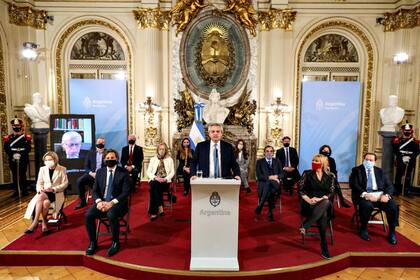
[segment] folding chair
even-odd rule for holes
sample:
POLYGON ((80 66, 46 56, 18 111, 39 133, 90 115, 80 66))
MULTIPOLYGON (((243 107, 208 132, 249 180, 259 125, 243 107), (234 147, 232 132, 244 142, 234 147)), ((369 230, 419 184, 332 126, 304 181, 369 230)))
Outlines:
MULTIPOLYGON (((368 224, 378 224, 383 226, 384 233, 385 232, 387 232, 387 226, 384 217, 384 212, 379 208, 378 207, 374 207, 369 222, 368 220, 368 224), (376 219, 377 214, 378 215, 380 215, 380 219, 376 219)), ((354 203, 355 209, 355 211, 352 217, 352 223, 356 222, 357 230, 361 229, 360 228, 360 222, 359 205, 355 204, 354 203)))

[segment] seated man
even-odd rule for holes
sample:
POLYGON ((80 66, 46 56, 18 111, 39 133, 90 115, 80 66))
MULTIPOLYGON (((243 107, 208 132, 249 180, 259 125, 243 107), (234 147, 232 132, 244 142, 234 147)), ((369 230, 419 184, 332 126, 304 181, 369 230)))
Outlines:
POLYGON ((392 197, 394 190, 393 186, 389 179, 383 173, 382 169, 375 167, 376 155, 373 153, 367 153, 364 157, 363 164, 353 168, 350 177, 349 183, 352 190, 352 199, 355 205, 359 205, 359 212, 361 225, 360 230, 360 237, 368 242, 370 238, 368 234, 367 225, 374 207, 377 207, 382 210, 385 211, 389 227, 388 242, 394 245, 397 243, 395 232, 395 228, 398 223, 398 206, 392 197))
POLYGON ((282 171, 281 162, 274 158, 273 159, 274 149, 272 146, 266 146, 264 149, 264 153, 265 157, 257 161, 256 166, 256 175, 258 182, 258 190, 259 202, 257 207, 255 210, 256 214, 260 214, 262 210, 264 203, 268 201, 269 212, 268 213, 268 217, 270 221, 274 221, 274 219, 272 211, 275 207, 275 195, 280 192, 280 180, 282 175, 282 171))
POLYGON ((297 152, 295 148, 290 147, 291 138, 288 136, 283 136, 282 141, 283 147, 276 151, 276 159, 279 160, 283 168, 284 174, 284 184, 285 190, 289 192, 291 196, 293 193, 293 185, 300 180, 300 176, 299 172, 297 168, 299 163, 299 157, 297 152))
POLYGON ((93 255, 95 252, 97 247, 96 238, 96 218, 108 216, 112 235, 112 244, 106 253, 109 257, 114 255, 120 250, 119 235, 119 218, 123 216, 128 210, 128 198, 130 191, 129 174, 124 168, 117 166, 118 158, 118 153, 114 150, 110 149, 105 152, 105 161, 106 167, 102 167, 97 171, 96 178, 92 193, 94 203, 88 210, 85 215, 86 228, 89 236, 90 243, 86 251, 86 255, 93 255))
POLYGON ((121 164, 129 173, 131 181, 132 186, 132 190, 135 191, 136 182, 139 175, 141 176, 142 165, 144 156, 142 147, 135 144, 136 142, 136 135, 128 135, 128 146, 122 147, 121 158, 121 164))

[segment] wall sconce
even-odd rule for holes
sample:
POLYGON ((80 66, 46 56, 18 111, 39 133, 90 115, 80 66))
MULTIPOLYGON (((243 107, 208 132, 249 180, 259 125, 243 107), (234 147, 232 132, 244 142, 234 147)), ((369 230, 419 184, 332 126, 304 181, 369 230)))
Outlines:
POLYGON ((393 60, 397 65, 402 64, 403 64, 407 63, 409 58, 408 54, 404 52, 399 52, 401 53, 398 53, 393 56, 393 60))
POLYGON ((147 96, 145 101, 143 105, 145 108, 145 114, 144 112, 145 120, 145 127, 144 134, 145 142, 146 146, 150 147, 154 147, 161 142, 161 130, 160 125, 161 117, 160 113, 161 107, 157 104, 152 102, 152 96, 147 96))
POLYGON ((28 60, 35 60, 38 56, 37 47, 40 46, 35 43, 31 42, 24 42, 23 44, 23 48, 22 53, 23 57, 27 59, 28 60))

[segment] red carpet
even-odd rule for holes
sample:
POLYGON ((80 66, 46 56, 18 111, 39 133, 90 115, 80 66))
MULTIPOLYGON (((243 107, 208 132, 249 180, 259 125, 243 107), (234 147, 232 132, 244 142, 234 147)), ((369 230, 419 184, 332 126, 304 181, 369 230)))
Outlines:
MULTIPOLYGON (((266 218, 266 209, 257 220, 253 212, 256 206, 257 196, 255 190, 250 194, 241 191, 240 200, 239 239, 239 262, 241 271, 252 271, 291 267, 321 261, 319 241, 316 237, 307 237, 304 246, 298 231, 300 220, 298 202, 296 196, 292 197, 286 194, 282 196, 282 214, 276 208, 275 217, 275 222, 269 222, 266 218)), ((144 266, 167 269, 188 270, 190 258, 190 196, 184 198, 179 188, 177 194, 178 201, 174 206, 172 215, 167 208, 166 215, 153 222, 148 219, 147 212, 148 199, 147 184, 142 184, 141 188, 133 197, 130 224, 131 230, 127 244, 122 243, 122 249, 112 260, 144 266)), ((369 266, 370 252, 409 252, 420 253, 420 247, 403 236, 397 233, 398 245, 394 246, 389 244, 386 239, 386 234, 379 225, 372 225, 368 228, 373 241, 367 242, 360 239, 356 233, 355 226, 351 224, 352 209, 336 208, 336 217, 334 221, 334 246, 329 245, 330 253, 333 257, 348 252, 355 252, 346 258, 342 256, 336 259, 334 270, 342 269, 350 265, 358 266, 357 252, 362 252, 365 260, 358 265, 369 266)), ((75 205, 71 205, 65 209, 68 219, 68 223, 64 225, 62 229, 47 236, 41 236, 40 228, 36 233, 29 235, 24 235, 4 248, 0 257, 0 265, 4 265, 10 261, 15 251, 85 251, 88 241, 84 225, 84 209, 76 211, 72 210, 75 205)), ((378 261, 379 257, 374 257, 372 265, 376 265, 380 262, 394 266, 420 266, 419 255, 415 254, 415 262, 410 257, 400 263, 396 262, 394 257, 386 259, 384 254, 383 259, 378 261)), ((104 256, 110 244, 110 237, 101 237, 99 241, 99 250, 97 255, 104 256)), ((82 259, 94 268, 98 265, 97 260, 80 256, 78 252, 75 263, 82 259)), ((31 258, 25 258, 25 265, 30 265, 31 258)), ((118 269, 113 271, 114 276, 118 269)))

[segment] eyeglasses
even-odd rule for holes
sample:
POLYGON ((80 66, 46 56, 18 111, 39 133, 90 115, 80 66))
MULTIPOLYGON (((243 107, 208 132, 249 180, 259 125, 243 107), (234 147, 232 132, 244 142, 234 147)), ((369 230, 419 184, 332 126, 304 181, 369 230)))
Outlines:
POLYGON ((66 146, 71 147, 80 147, 81 145, 81 143, 65 143, 66 146))

